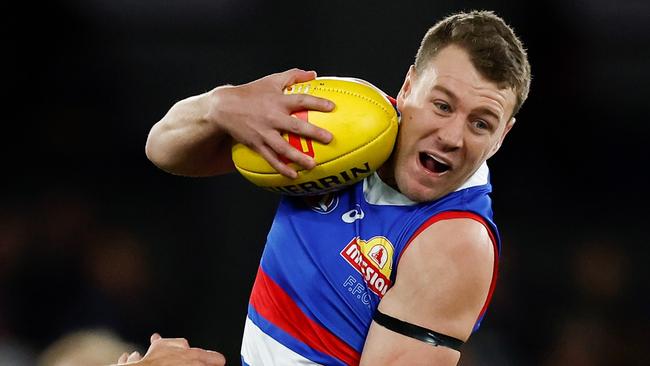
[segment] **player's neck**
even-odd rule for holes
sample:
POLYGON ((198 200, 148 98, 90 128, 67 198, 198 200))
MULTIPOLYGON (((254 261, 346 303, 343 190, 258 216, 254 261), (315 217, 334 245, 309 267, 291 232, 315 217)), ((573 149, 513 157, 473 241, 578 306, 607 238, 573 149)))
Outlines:
POLYGON ((397 191, 401 193, 398 187, 395 179, 394 168, 394 160, 392 155, 377 171, 377 173, 382 181, 389 186, 397 191))

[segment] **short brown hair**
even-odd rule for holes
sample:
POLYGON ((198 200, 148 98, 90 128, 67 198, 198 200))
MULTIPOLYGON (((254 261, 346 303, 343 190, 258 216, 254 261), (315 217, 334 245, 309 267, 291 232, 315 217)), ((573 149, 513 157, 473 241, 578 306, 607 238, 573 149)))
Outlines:
POLYGON ((517 113, 527 97, 530 87, 531 73, 526 51, 521 42, 510 27, 499 17, 491 11, 472 11, 468 13, 461 12, 447 17, 436 24, 428 30, 422 41, 415 60, 415 68, 418 73, 422 73, 428 64, 440 50, 449 45, 453 44, 461 47, 467 51, 474 66, 485 78, 496 83, 501 88, 513 88, 517 99, 512 115, 517 113))

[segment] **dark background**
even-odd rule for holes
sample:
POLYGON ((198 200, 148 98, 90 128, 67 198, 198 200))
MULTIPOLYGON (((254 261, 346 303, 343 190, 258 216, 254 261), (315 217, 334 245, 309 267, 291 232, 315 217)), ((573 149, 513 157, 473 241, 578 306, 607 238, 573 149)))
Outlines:
POLYGON ((436 20, 457 10, 492 9, 512 25, 527 47, 533 71, 531 94, 503 148, 491 161, 496 220, 504 238, 499 284, 482 330, 473 336, 462 359, 462 365, 647 365, 650 361, 645 351, 650 333, 648 286, 647 194, 648 96, 650 92, 650 5, 645 1, 417 1, 277 2, 257 0, 202 0, 164 1, 88 0, 25 4, 5 15, 5 66, 3 78, 2 183, 0 198, 0 359, 30 360, 56 340, 73 330, 104 327, 145 349, 153 330, 169 337, 186 336, 192 344, 224 352, 232 364, 237 364, 247 299, 278 197, 254 187, 237 175, 200 179, 171 176, 157 169, 145 157, 144 146, 149 129, 176 101, 226 83, 238 84, 293 67, 317 70, 320 75, 353 76, 368 80, 395 96, 425 32, 436 20))

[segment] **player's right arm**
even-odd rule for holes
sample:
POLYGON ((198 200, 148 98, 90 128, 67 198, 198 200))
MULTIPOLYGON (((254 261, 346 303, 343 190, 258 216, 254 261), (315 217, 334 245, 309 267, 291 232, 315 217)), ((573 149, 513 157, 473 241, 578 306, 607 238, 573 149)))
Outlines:
POLYGON ((230 151, 233 140, 244 144, 260 154, 279 172, 288 177, 296 177, 295 170, 280 160, 281 155, 309 170, 315 165, 313 159, 292 147, 282 136, 282 132, 290 132, 326 143, 333 138, 329 132, 292 116, 292 112, 304 110, 332 111, 333 103, 324 99, 302 94, 284 95, 284 87, 315 78, 316 72, 293 69, 284 72, 270 75, 246 84, 235 86, 221 86, 203 94, 187 98, 176 103, 159 122, 154 125, 149 134, 146 145, 146 156, 158 167, 172 174, 190 176, 210 176, 226 173, 234 170, 230 151))

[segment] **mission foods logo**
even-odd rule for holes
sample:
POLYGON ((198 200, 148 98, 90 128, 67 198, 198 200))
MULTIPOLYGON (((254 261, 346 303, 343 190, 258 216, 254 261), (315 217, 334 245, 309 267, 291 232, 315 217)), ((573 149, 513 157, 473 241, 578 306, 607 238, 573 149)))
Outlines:
POLYGON ((363 240, 358 237, 353 238, 343 249, 340 254, 352 267, 362 274, 366 282, 371 290, 381 298, 391 285, 390 277, 392 269, 392 264, 394 248, 391 242, 386 238, 382 236, 376 236, 367 241, 363 240))

